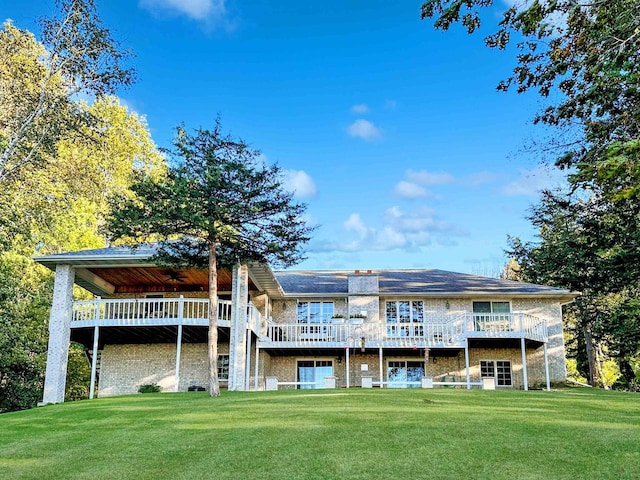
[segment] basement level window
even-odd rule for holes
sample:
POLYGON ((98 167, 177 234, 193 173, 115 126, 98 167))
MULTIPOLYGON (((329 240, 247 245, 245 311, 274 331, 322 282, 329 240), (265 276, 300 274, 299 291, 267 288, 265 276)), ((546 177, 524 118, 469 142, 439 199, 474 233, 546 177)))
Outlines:
POLYGON ((228 381, 229 375, 229 354, 219 354, 217 362, 218 368, 218 379, 221 381, 228 381))
POLYGON ((495 378, 496 386, 506 386, 504 387, 512 386, 512 375, 511 362, 507 361, 490 360, 480 361, 481 378, 495 378))

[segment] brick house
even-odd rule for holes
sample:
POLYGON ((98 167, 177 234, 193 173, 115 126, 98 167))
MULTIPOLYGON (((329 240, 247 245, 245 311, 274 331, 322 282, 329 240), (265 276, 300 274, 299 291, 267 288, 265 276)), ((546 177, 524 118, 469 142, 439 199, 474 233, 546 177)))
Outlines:
MULTIPOLYGON (((234 390, 341 387, 449 387, 524 388, 566 379, 561 307, 576 295, 563 289, 436 270, 274 271, 262 264, 251 264, 218 271, 219 352, 218 371, 222 386, 234 390)), ((184 391, 208 385, 207 334, 208 325, 207 271, 166 269, 152 263, 153 247, 142 247, 134 252, 118 247, 42 256, 34 259, 55 272, 54 294, 49 327, 50 334, 43 403, 63 402, 69 341, 84 344, 92 366, 91 397, 135 393, 142 384, 157 383, 166 391, 184 391), (73 285, 82 287, 96 296, 89 300, 73 301, 73 285)))

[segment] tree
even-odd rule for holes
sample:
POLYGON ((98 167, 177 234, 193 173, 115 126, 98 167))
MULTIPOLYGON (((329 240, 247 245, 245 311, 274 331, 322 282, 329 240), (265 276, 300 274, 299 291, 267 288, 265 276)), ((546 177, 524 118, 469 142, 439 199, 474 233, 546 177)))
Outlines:
POLYGON ((568 344, 578 360, 578 368, 595 384, 598 377, 598 352, 606 351, 618 361, 621 371, 629 383, 634 378, 630 363, 640 352, 640 339, 635 318, 640 291, 638 272, 640 264, 640 202, 633 198, 620 200, 613 203, 602 198, 586 197, 569 199, 545 191, 540 204, 533 209, 529 219, 538 229, 540 241, 524 243, 517 238, 510 238, 511 249, 508 253, 516 260, 525 279, 532 282, 553 285, 581 292, 565 318, 565 325, 574 337, 568 344))
MULTIPOLYGON (((527 279, 583 292, 574 305, 577 330, 582 330, 574 342, 587 352, 590 381, 595 382, 598 352, 603 344, 619 360, 621 369, 630 379, 629 354, 638 355, 638 344, 632 332, 634 323, 630 321, 640 290, 640 259, 637 252, 640 229, 640 162, 640 3, 636 0, 533 0, 515 4, 505 10, 495 32, 484 38, 489 47, 504 49, 514 43, 519 52, 511 77, 499 83, 498 90, 516 89, 518 93, 535 89, 548 103, 537 115, 534 121, 555 128, 555 139, 545 148, 553 154, 557 167, 567 169, 571 190, 562 194, 545 194, 530 218, 539 229, 540 242, 523 244, 514 238, 511 248, 527 279)), ((427 0, 422 7, 422 18, 435 18, 435 27, 445 30, 459 21, 471 34, 481 28, 481 10, 494 4, 493 0, 427 0)))
POLYGON ((142 173, 132 187, 135 198, 121 195, 114 198, 112 215, 109 221, 109 229, 113 239, 129 238, 139 242, 159 240, 156 260, 164 264, 208 268, 209 302, 209 331, 208 340, 210 387, 211 396, 219 396, 217 368, 217 269, 218 265, 230 266, 239 261, 271 262, 284 266, 295 264, 302 259, 301 246, 308 241, 311 228, 306 225, 302 217, 307 206, 293 201, 292 193, 283 190, 280 167, 263 165, 260 161, 259 153, 242 141, 223 134, 219 118, 212 130, 198 130, 192 136, 183 128, 178 128, 172 153, 175 163, 164 179, 156 179, 142 173))
MULTIPOLYGON (((80 131, 58 142, 56 153, 45 166, 27 165, 11 179, 5 181, 0 193, 0 348, 0 412, 34 407, 41 398, 47 347, 47 325, 53 282, 51 272, 30 260, 32 255, 99 247, 106 245, 100 231, 109 208, 108 197, 115 193, 127 195, 136 170, 151 176, 162 176, 165 171, 164 161, 151 139, 143 119, 129 112, 113 97, 106 97, 87 108, 102 131, 100 141, 94 141, 80 131)), ((88 392, 87 357, 77 346, 72 346, 69 358, 66 399, 79 399, 88 392)))
POLYGON ((111 37, 109 30, 103 27, 95 9, 94 0, 56 0, 62 16, 42 20, 42 45, 28 32, 19 29, 7 22, 0 34, 0 53, 4 63, 0 68, 0 104, 4 107, 0 118, 0 181, 10 178, 28 164, 45 164, 48 156, 55 154, 58 140, 68 133, 93 124, 93 117, 74 100, 81 93, 98 97, 115 93, 120 85, 130 85, 134 80, 133 70, 123 66, 128 56, 111 37))
POLYGON ((53 282, 50 275, 43 280, 40 269, 28 258, 15 252, 1 252, 0 257, 0 413, 34 407, 41 398, 43 385, 47 344, 46 343, 47 324, 44 320, 51 302, 51 290, 53 282))
POLYGON ((37 254, 50 254, 72 249, 97 248, 104 246, 105 240, 100 231, 109 210, 108 200, 111 195, 126 193, 138 170, 147 172, 151 175, 163 175, 166 167, 164 160, 150 137, 146 123, 137 114, 128 112, 115 97, 105 97, 90 106, 81 105, 94 119, 94 127, 101 130, 100 138, 92 138, 88 133, 89 127, 82 127, 79 131, 69 134, 57 143, 56 152, 45 165, 27 165, 0 189, 0 244, 6 248, 26 247, 25 255, 32 255, 37 248, 37 254))
MULTIPOLYGON (((614 199, 640 194, 640 166, 637 161, 640 140, 640 4, 635 0, 564 0, 544 1, 536 0, 512 6, 504 11, 497 32, 484 38, 488 46, 503 49, 515 38, 519 52, 512 76, 499 84, 498 90, 506 90, 514 86, 519 93, 535 88, 545 99, 553 92, 558 93, 553 102, 536 116, 535 121, 560 128, 563 140, 555 145, 558 167, 575 169, 569 180, 577 187, 595 188, 607 198, 614 199)), ((471 34, 481 26, 480 10, 493 4, 493 0, 427 0, 422 7, 422 18, 436 17, 435 27, 445 30, 459 20, 471 34)))

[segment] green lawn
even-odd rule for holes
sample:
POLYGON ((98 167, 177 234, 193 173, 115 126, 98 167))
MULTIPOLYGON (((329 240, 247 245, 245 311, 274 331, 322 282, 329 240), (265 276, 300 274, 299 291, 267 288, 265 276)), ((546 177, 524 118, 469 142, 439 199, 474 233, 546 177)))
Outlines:
POLYGON ((202 393, 154 394, 110 398, 49 406, 28 411, 0 415, 0 479, 126 479, 143 478, 286 479, 470 479, 640 479, 640 395, 584 389, 569 389, 556 392, 522 391, 353 389, 345 390, 287 391, 251 393, 227 392, 215 400, 202 393))

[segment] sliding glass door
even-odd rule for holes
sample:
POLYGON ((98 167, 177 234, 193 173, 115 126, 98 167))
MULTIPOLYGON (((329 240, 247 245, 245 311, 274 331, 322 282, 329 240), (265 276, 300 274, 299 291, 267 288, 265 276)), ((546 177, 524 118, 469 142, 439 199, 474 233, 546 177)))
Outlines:
POLYGON ((298 387, 300 389, 309 389, 324 388, 325 383, 324 379, 328 376, 333 376, 333 362, 330 360, 301 360, 297 362, 297 381, 301 383, 298 387))

